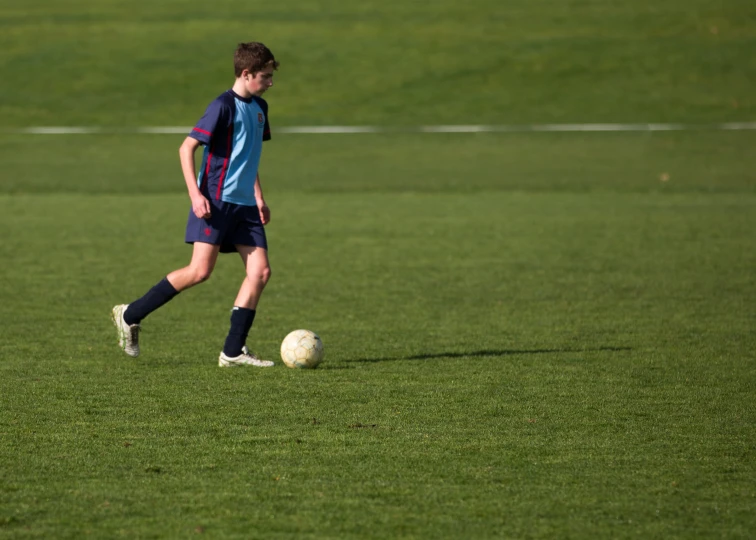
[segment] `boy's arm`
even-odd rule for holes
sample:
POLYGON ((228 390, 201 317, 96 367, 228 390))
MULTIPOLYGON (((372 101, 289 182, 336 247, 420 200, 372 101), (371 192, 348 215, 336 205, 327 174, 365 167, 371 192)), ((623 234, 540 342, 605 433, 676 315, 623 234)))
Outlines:
POLYGON ((261 186, 259 173, 258 173, 255 180, 254 189, 255 196, 262 223, 265 225, 270 221, 270 210, 265 202, 261 186))
POLYGON ((194 159, 195 150, 201 145, 199 141, 191 137, 187 137, 179 149, 180 161, 182 170, 192 204, 192 209, 196 217, 202 219, 206 219, 211 216, 210 203, 202 194, 197 186, 197 182, 194 159))

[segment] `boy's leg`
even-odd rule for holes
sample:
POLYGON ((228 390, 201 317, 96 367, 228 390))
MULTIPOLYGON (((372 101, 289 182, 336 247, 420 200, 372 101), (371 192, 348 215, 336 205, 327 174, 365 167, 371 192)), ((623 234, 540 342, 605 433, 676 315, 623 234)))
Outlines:
POLYGON ((220 246, 197 242, 193 246, 193 254, 189 265, 170 273, 142 297, 130 304, 124 315, 124 319, 129 325, 138 324, 148 315, 169 301, 179 293, 199 283, 206 281, 210 276, 217 260, 220 246))
POLYGON ((230 330, 224 345, 223 353, 227 358, 236 357, 241 354, 256 313, 256 308, 260 297, 271 275, 271 271, 267 254, 267 250, 259 247, 236 245, 245 266, 246 276, 241 286, 232 310, 230 330))
POLYGON ((211 275, 217 260, 220 249, 220 245, 216 245, 200 242, 195 242, 191 261, 189 265, 183 268, 174 271, 167 275, 167 279, 179 293, 180 292, 207 280, 211 275))
POLYGON ((149 290, 145 295, 128 305, 120 305, 113 308, 113 320, 119 335, 119 343, 126 353, 135 357, 139 355, 138 335, 140 322, 148 315, 169 301, 182 291, 208 279, 212 272, 219 252, 220 246, 195 241, 190 265, 172 272, 149 290))

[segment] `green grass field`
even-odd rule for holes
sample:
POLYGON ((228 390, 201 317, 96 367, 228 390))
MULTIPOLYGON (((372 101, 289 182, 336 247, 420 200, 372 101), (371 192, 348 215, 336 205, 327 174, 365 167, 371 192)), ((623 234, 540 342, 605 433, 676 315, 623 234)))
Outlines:
POLYGON ((236 256, 222 257, 211 281, 183 294, 143 322, 142 356, 131 360, 118 349, 108 313, 114 304, 131 301, 190 256, 182 237, 188 206, 177 158, 182 136, 125 134, 48 136, 12 133, 29 126, 103 126, 192 125, 212 98, 231 84, 228 59, 237 41, 261 38, 283 62, 269 100, 273 125, 385 125, 568 122, 715 122, 756 120, 756 8, 744 0, 677 2, 476 2, 460 5, 444 0, 429 7, 411 3, 284 2, 262 8, 224 2, 198 7, 176 2, 29 2, 0 10, 0 339, 0 538, 726 538, 752 538, 756 524, 756 132, 703 130, 663 133, 559 133, 275 135, 266 145, 261 175, 274 218, 268 228, 273 275, 249 341, 261 355, 278 361, 278 346, 288 331, 302 326, 320 333, 327 358, 318 370, 222 370, 216 365, 242 269, 236 256))

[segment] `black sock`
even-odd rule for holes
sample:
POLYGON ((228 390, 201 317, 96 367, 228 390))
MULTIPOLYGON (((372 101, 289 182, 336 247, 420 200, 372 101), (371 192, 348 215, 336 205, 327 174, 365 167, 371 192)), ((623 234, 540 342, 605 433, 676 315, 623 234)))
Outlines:
POLYGON ((153 287, 143 296, 129 305, 123 316, 125 322, 130 325, 134 324, 138 324, 148 315, 172 299, 179 293, 166 278, 164 278, 153 287))
POLYGON ((231 324, 229 333, 226 339, 223 352, 227 357, 236 357, 240 355, 244 346, 255 317, 256 311, 248 308, 234 307, 232 311, 230 320, 231 324))

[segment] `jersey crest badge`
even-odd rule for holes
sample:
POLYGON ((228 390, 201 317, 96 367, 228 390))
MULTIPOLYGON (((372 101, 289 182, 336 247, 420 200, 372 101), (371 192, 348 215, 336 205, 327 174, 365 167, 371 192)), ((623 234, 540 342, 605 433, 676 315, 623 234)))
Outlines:
POLYGON ((264 118, 262 113, 258 113, 258 122, 261 127, 264 123, 264 118))

